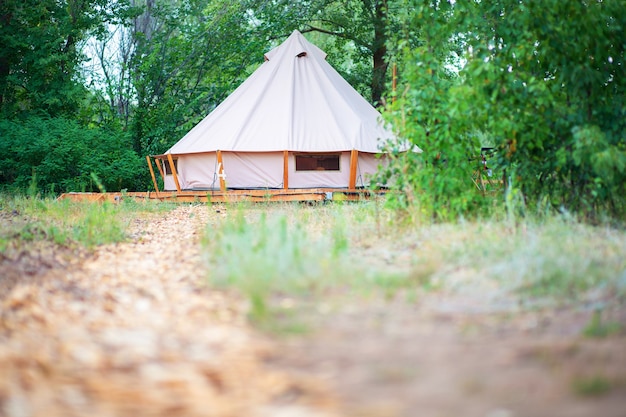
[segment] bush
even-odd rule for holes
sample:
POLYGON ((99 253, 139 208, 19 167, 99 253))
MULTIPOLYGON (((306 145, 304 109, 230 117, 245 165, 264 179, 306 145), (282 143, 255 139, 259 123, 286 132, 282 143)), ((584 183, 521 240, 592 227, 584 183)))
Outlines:
POLYGON ((416 203, 419 210, 439 219, 473 216, 492 204, 475 193, 469 178, 474 169, 468 161, 480 153, 481 145, 493 147, 495 152, 491 164, 514 189, 503 195, 517 195, 528 208, 541 201, 555 210, 574 212, 594 221, 602 220, 605 215, 622 220, 626 211, 626 176, 625 97, 626 18, 618 1, 592 2, 568 2, 549 0, 535 4, 513 0, 494 2, 440 2, 434 7, 432 2, 418 0, 405 10, 405 27, 392 36, 402 84, 396 102, 388 111, 389 118, 397 128, 399 135, 424 149, 424 154, 399 159, 388 173, 409 203, 416 203))
POLYGON ((114 132, 101 128, 85 127, 74 121, 63 118, 46 118, 31 116, 23 120, 0 120, 0 186, 11 189, 23 190, 35 186, 37 191, 51 192, 90 191, 98 191, 98 185, 92 180, 92 172, 100 179, 107 191, 118 191, 122 189, 138 190, 146 188, 148 177, 144 161, 130 147, 128 138, 124 133, 114 132))

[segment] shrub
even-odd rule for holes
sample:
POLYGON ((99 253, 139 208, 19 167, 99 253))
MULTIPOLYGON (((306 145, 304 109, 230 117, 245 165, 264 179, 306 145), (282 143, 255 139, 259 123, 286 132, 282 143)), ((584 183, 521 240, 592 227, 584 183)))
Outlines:
POLYGON ((31 116, 23 120, 0 120, 0 187, 25 190, 30 186, 35 186, 38 191, 50 192, 87 191, 97 191, 98 187, 92 179, 91 173, 95 173, 108 191, 118 191, 122 189, 144 189, 147 183, 147 172, 143 159, 134 153, 130 147, 128 137, 118 132, 109 131, 103 128, 85 127, 74 121, 63 118, 46 118, 31 116))

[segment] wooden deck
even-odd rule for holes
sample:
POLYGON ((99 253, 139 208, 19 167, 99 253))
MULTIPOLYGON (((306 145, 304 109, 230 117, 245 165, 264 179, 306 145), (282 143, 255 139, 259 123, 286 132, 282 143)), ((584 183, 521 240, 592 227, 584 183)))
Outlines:
POLYGON ((325 188, 315 188, 313 189, 274 189, 258 190, 192 191, 172 192, 168 191, 150 192, 129 192, 87 193, 74 192, 62 194, 58 199, 68 199, 74 201, 104 201, 117 202, 127 198, 138 200, 153 200, 177 202, 181 203, 200 202, 206 203, 261 202, 313 201, 357 201, 370 198, 377 195, 383 195, 385 191, 373 192, 367 189, 358 189, 354 190, 325 188))

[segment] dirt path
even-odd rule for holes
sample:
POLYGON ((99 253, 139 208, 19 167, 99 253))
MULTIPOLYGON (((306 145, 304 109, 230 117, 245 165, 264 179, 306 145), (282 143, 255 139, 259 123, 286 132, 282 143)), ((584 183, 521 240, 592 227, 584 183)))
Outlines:
POLYGON ((476 417, 605 416, 626 417, 626 342, 624 337, 601 340, 590 340, 580 336, 581 328, 588 321, 588 314, 583 311, 571 310, 518 313, 514 315, 495 313, 467 313, 443 311, 428 304, 412 305, 400 300, 362 302, 344 306, 319 319, 317 332, 312 337, 291 339, 275 360, 276 364, 325 380, 342 400, 344 415, 365 417, 460 416, 476 417))
MULTIPOLYGON (((507 294, 468 271, 457 271, 448 278, 455 285, 410 297, 401 293, 391 300, 372 296, 311 305, 303 313, 314 332, 291 337, 269 338, 251 328, 245 318, 246 304, 233 294, 212 290, 206 283, 206 268, 199 256, 200 229, 207 223, 220 222, 226 214, 224 207, 184 206, 162 217, 138 221, 132 225, 132 242, 104 247, 83 261, 58 261, 66 267, 53 267, 46 273, 0 289, 0 416, 232 416, 305 417, 322 416, 371 417, 455 416, 486 417, 583 416, 626 417, 626 338, 589 339, 580 336, 593 311, 585 307, 518 309, 507 294)), ((387 257, 368 252, 356 255, 373 262, 371 266, 410 272, 409 245, 398 241, 397 246, 379 245, 387 257)), ((626 308, 620 304, 611 309, 612 319, 626 323, 626 308)))
POLYGON ((133 240, 129 243, 102 247, 84 263, 66 270, 54 268, 36 279, 31 278, 13 286, 0 299, 0 415, 9 417, 54 416, 322 416, 331 415, 331 403, 327 396, 307 378, 296 378, 264 367, 264 361, 275 346, 246 325, 243 303, 232 295, 209 289, 206 284, 206 271, 199 258, 199 230, 205 223, 219 220, 221 214, 204 206, 181 207, 161 218, 138 221, 132 226, 133 240))

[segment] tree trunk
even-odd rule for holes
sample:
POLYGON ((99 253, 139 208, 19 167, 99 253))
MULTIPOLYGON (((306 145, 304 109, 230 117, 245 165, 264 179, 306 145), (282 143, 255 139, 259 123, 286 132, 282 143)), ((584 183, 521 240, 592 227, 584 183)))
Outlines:
POLYGON ((374 21, 374 38, 372 51, 373 53, 373 64, 372 83, 371 87, 372 91, 372 102, 375 107, 382 105, 382 99, 385 88, 385 77, 388 65, 385 59, 387 54, 386 41, 387 41, 386 28, 387 0, 379 0, 375 2, 374 21))
MULTIPOLYGON (((0 111, 2 110, 5 96, 7 91, 6 91, 8 86, 7 79, 10 73, 10 64, 9 60, 4 53, 0 58, 0 111)), ((8 27, 12 18, 12 13, 8 12, 7 13, 0 15, 0 25, 3 27, 8 27)))

